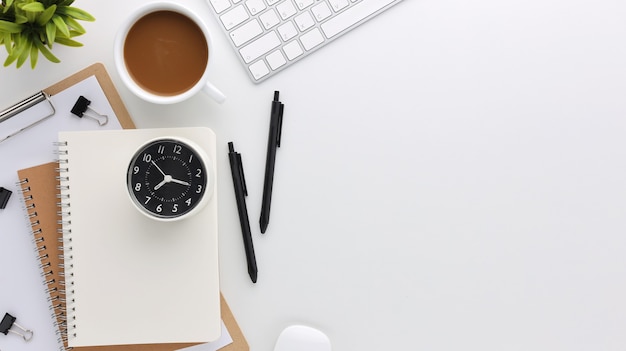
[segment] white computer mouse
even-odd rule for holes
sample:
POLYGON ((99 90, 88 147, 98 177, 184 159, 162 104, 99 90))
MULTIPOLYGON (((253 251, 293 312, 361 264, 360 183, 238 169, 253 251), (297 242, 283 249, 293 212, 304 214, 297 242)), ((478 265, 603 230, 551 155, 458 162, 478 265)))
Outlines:
POLYGON ((311 327, 300 325, 294 325, 288 327, 282 331, 277 340, 274 351, 331 351, 331 344, 329 338, 322 332, 317 329, 311 327))

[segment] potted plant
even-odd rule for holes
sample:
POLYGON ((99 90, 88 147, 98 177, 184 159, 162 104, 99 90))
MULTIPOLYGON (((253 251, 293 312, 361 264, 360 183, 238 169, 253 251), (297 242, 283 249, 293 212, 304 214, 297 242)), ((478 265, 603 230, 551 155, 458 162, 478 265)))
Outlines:
POLYGON ((15 62, 17 68, 21 67, 29 57, 31 68, 35 68, 40 53, 48 60, 57 63, 61 61, 51 52, 54 43, 75 47, 83 45, 72 38, 83 35, 86 31, 78 21, 92 21, 96 19, 84 10, 71 6, 74 0, 0 0, 0 45, 4 45, 8 54, 3 66, 9 66, 15 62))

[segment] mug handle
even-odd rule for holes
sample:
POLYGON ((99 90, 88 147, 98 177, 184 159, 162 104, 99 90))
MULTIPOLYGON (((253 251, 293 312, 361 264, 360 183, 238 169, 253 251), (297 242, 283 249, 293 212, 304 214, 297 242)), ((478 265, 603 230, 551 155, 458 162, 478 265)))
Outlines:
POLYGON ((203 88, 202 90, 218 103, 220 104, 224 102, 226 99, 226 97, 222 92, 209 82, 207 82, 203 88))

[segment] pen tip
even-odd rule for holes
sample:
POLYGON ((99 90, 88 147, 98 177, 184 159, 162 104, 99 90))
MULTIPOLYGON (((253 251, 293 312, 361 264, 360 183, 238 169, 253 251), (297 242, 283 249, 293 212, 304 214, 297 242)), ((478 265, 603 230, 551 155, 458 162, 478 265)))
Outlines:
POLYGON ((275 91, 274 94, 274 101, 279 101, 279 91, 275 91))

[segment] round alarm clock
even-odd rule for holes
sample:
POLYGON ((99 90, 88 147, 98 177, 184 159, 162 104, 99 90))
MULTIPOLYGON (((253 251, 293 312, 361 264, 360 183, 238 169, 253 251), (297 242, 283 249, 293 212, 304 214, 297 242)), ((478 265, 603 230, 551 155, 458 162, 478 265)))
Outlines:
POLYGON ((173 137, 164 137, 151 140, 141 146, 130 160, 127 175, 127 188, 132 201, 139 211, 153 219, 169 221, 186 218, 198 212, 211 198, 214 186, 214 175, 211 161, 203 150, 192 142, 183 138, 173 137))

